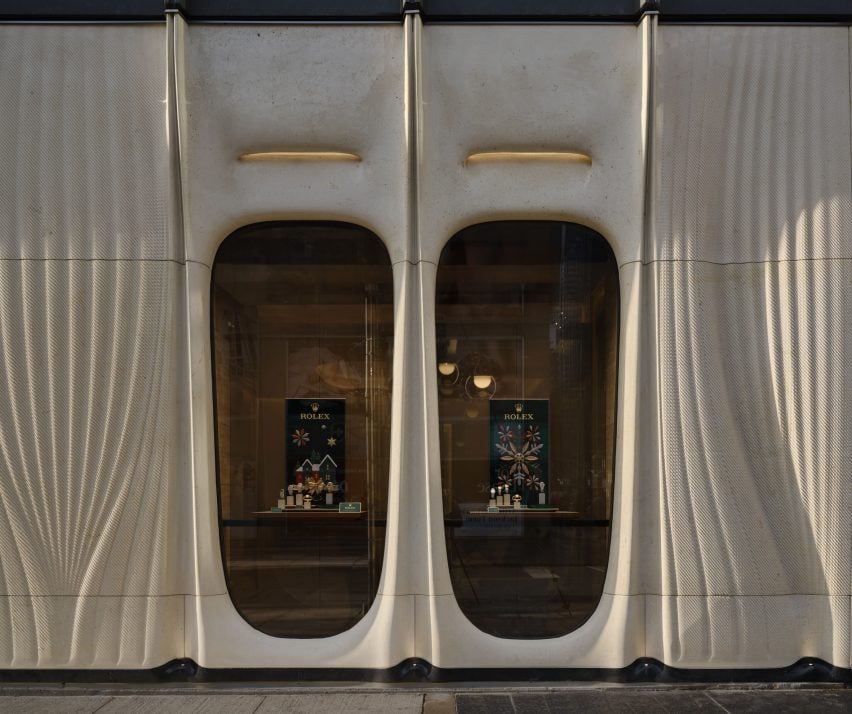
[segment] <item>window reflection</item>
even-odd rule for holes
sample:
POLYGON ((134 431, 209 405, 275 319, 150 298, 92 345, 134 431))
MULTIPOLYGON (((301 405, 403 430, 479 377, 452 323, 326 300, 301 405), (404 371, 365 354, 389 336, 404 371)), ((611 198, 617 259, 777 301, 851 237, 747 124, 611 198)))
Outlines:
POLYGON ((364 615, 375 597, 383 554, 388 467, 392 330, 392 277, 388 253, 375 234, 353 225, 332 223, 279 223, 250 226, 234 233, 220 246, 213 269, 212 291, 219 499, 223 555, 227 582, 233 603, 250 624, 268 634, 291 637, 332 636, 351 627, 364 615))
POLYGON ((452 237, 442 254, 438 271, 436 316, 442 477, 448 555, 453 586, 460 607, 476 626, 489 633, 508 638, 541 638, 566 634, 588 618, 600 599, 608 556, 614 459, 618 322, 618 278, 614 255, 605 240, 596 232, 573 223, 507 221, 475 225, 452 237))

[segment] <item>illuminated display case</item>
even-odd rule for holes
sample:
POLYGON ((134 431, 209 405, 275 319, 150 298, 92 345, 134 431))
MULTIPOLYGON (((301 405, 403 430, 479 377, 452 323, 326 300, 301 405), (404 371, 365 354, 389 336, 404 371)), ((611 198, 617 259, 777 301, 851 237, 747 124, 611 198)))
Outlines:
POLYGON ((589 618, 602 593, 607 561, 612 503, 619 289, 614 255, 605 240, 594 231, 576 224, 510 221, 475 225, 454 236, 444 249, 438 271, 436 316, 442 475, 448 555, 454 590, 460 607, 476 626, 494 635, 523 639, 562 636, 589 618))
POLYGON ((375 595, 381 568, 387 498, 390 388, 392 283, 388 256, 379 239, 364 229, 344 224, 279 223, 250 226, 233 234, 221 245, 214 270, 213 297, 220 519, 226 575, 233 603, 250 624, 271 635, 297 637, 329 636, 348 629, 366 613, 375 595))

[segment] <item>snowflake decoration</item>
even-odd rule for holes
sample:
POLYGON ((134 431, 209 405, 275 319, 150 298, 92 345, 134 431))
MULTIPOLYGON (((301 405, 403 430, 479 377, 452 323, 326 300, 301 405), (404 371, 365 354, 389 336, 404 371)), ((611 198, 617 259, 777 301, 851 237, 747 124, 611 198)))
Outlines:
POLYGON ((510 425, 499 425, 498 430, 498 435, 499 443, 505 446, 511 444, 514 440, 514 431, 510 425))
POLYGON ((514 477, 515 482, 519 484, 523 482, 526 477, 530 475, 530 468, 532 464, 539 461, 538 453, 542 447, 541 443, 537 445, 532 445, 529 441, 525 441, 519 449, 512 444, 507 447, 497 446, 501 453, 500 460, 509 464, 509 474, 514 477))
POLYGON ((525 479, 525 485, 529 488, 534 490, 543 491, 544 485, 543 481, 540 478, 536 472, 531 472, 525 479))
POLYGON ((540 430, 538 426, 531 425, 527 428, 524 439, 528 441, 534 446, 541 443, 541 435, 540 430))
POLYGON ((310 437, 308 432, 304 429, 297 429, 292 436, 292 443, 300 447, 306 445, 310 441, 310 437))

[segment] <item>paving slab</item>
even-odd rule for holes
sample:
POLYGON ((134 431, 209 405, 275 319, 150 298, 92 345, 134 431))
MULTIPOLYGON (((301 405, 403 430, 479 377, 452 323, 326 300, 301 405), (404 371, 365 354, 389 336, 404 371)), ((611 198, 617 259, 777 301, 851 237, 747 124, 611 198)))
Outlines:
POLYGON ((592 711, 605 711, 614 714, 628 714, 650 712, 657 714, 680 714, 687 711, 691 714, 720 714, 721 708, 701 691, 623 691, 604 691, 605 708, 592 711))
POLYGON ((280 712, 291 714, 378 714, 388 712, 397 712, 401 714, 422 714, 424 694, 415 694, 388 692, 375 693, 329 693, 270 695, 265 697, 257 710, 257 714, 274 714, 280 712))
POLYGON ((100 709, 111 701, 111 696, 80 696, 22 695, 20 696, 0 696, 0 712, 12 714, 43 714, 47 712, 61 714, 90 714, 100 709))
POLYGON ((515 709, 513 704, 511 695, 501 694, 462 694, 456 696, 456 704, 458 714, 515 714, 515 709))
POLYGON ((778 714, 823 713, 830 714, 837 713, 852 714, 852 690, 746 690, 671 690, 623 688, 578 690, 563 692, 501 694, 476 693, 456 695, 458 714, 677 714, 684 712, 692 714, 742 714, 765 713, 778 714))
POLYGON ((425 695, 423 706, 423 714, 457 714, 457 710, 455 700, 455 695, 450 692, 443 692, 439 693, 429 693, 425 695))
MULTIPOLYGON (((253 695, 154 695, 116 696, 98 710, 98 714, 146 714, 151 713, 168 714, 252 714, 262 704, 264 697, 253 695)), ((74 699, 72 695, 66 699, 74 699)))
POLYGON ((743 714, 770 712, 774 714, 827 714, 852 712, 852 689, 833 691, 818 690, 778 691, 708 691, 708 696, 718 703, 721 710, 743 714))

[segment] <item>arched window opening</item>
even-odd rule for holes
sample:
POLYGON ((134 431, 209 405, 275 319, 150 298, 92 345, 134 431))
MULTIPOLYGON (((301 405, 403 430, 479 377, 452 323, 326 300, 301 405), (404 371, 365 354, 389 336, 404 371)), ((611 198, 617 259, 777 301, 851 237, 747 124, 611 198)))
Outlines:
POLYGON ((383 554, 389 459, 391 357, 393 334, 393 288, 390 258, 378 237, 362 227, 332 222, 283 222, 252 225, 232 233, 219 247, 212 275, 212 314, 220 532, 226 579, 233 604, 252 626, 270 635, 302 638, 331 636, 352 627, 368 611, 377 591, 383 554))
POLYGON ((500 637, 523 639, 554 637, 573 631, 591 615, 602 594, 609 547, 615 444, 619 295, 617 265, 611 248, 601 235, 578 224, 544 221, 502 221, 474 225, 453 236, 442 253, 437 274, 436 326, 442 478, 447 548, 454 593, 463 612, 481 630, 500 637))

